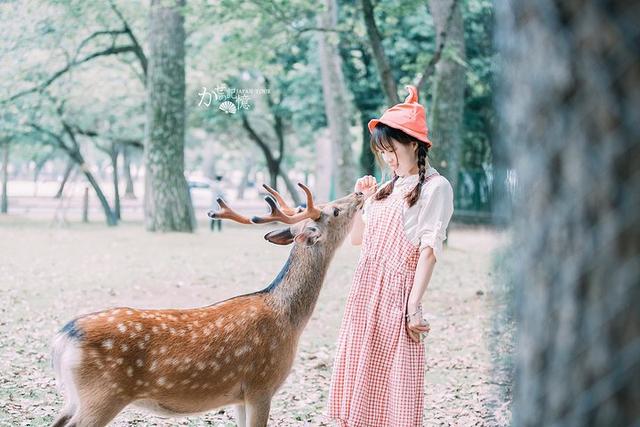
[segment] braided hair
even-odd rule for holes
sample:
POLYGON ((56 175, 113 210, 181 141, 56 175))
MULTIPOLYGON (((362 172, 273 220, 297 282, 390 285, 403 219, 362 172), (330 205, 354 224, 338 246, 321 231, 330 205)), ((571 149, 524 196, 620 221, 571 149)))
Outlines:
MULTIPOLYGON (((418 182, 412 191, 405 195, 405 199, 409 207, 413 206, 418 200, 420 196, 422 187, 426 178, 426 161, 428 153, 428 146, 421 141, 401 131, 379 122, 373 130, 370 142, 370 147, 376 158, 382 170, 384 166, 384 162, 380 156, 379 151, 395 151, 393 146, 392 139, 404 145, 407 145, 413 142, 417 142, 417 160, 419 171, 418 182)), ((394 186, 399 176, 394 172, 391 182, 378 191, 374 196, 374 200, 381 200, 386 198, 393 192, 394 186)))

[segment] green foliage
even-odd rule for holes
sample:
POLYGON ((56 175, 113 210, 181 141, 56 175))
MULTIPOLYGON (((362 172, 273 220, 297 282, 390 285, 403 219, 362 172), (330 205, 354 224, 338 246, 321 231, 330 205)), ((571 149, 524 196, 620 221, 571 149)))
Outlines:
MULTIPOLYGON (((282 119, 286 143, 286 167, 307 170, 306 161, 313 161, 314 142, 318 132, 327 126, 318 59, 318 15, 324 8, 311 0, 223 1, 189 0, 185 7, 187 97, 187 148, 197 150, 212 142, 232 154, 229 167, 238 168, 249 150, 259 162, 262 157, 243 129, 239 114, 225 114, 216 108, 198 107, 198 91, 224 83, 242 88, 264 88, 268 82, 274 107, 270 107, 264 95, 255 96, 246 115, 258 133, 275 149, 274 114, 282 119)), ((115 1, 115 11, 108 2, 89 3, 78 0, 27 1, 0 4, 3 41, 0 53, 10 66, 0 69, 0 100, 40 84, 71 61, 101 50, 131 43, 126 35, 101 35, 82 43, 96 31, 121 30, 124 26, 116 10, 123 17, 142 47, 146 46, 148 10, 137 2, 115 1)), ((100 57, 73 68, 49 86, 45 93, 65 103, 66 114, 75 125, 114 136, 143 139, 146 95, 141 67, 133 53, 126 53, 100 57)), ((491 163, 491 131, 495 115, 492 103, 494 54, 492 43, 493 8, 490 0, 463 0, 467 79, 465 91, 463 168, 478 169, 491 163)), ((374 3, 375 19, 402 99, 405 84, 414 83, 436 52, 433 22, 426 3, 418 0, 402 1, 381 0, 374 3)), ((350 118, 351 125, 358 128, 387 108, 367 37, 359 2, 339 1, 338 27, 332 37, 337 41, 351 101, 357 114, 350 118)), ((0 133, 6 136, 26 133, 23 123, 37 119, 54 126, 56 119, 43 93, 34 92, 12 102, 7 107, 12 113, 1 118, 0 133)), ((431 84, 429 78, 420 99, 428 106, 431 100, 431 84)), ((19 139, 21 143, 42 143, 28 132, 19 139)), ((201 163, 201 154, 188 158, 201 163)), ((363 131, 362 137, 365 148, 367 136, 363 131)))

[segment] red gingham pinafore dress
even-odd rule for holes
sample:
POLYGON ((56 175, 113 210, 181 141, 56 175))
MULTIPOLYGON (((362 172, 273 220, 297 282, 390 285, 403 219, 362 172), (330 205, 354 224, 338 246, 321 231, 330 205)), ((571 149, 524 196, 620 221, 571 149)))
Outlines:
MULTIPOLYGON (((423 342, 415 343, 408 334, 405 317, 407 303, 413 282, 420 251, 406 236, 404 228, 403 207, 405 194, 393 193, 385 199, 369 203, 361 252, 345 307, 333 369, 329 396, 328 417, 338 421, 341 427, 422 427, 425 350, 423 342)), ((427 180, 439 174, 435 173, 425 178, 427 180)))

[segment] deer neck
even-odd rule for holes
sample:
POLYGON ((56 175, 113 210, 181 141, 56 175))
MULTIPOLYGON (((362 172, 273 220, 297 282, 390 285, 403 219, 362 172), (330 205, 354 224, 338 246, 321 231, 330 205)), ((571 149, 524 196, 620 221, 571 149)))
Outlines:
POLYGON ((292 248, 288 259, 280 272, 266 290, 269 294, 274 307, 290 320, 295 327, 304 327, 309 319, 315 307, 333 252, 325 250, 320 244, 308 247, 296 244, 292 248))

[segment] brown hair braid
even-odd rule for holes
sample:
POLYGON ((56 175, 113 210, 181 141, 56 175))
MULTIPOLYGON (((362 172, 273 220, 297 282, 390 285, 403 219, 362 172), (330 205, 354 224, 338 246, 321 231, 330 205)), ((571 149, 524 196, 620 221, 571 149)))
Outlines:
MULTIPOLYGON (((417 161, 419 169, 419 177, 418 182, 412 191, 408 193, 405 197, 409 207, 413 206, 419 198, 423 184, 426 178, 426 161, 428 153, 428 146, 421 141, 397 129, 391 127, 382 123, 378 123, 374 129, 370 141, 370 147, 375 156, 380 168, 384 169, 384 162, 380 156, 379 151, 391 151, 395 152, 392 141, 395 140, 400 143, 406 145, 417 142, 417 161)), ((381 200, 387 198, 393 191, 395 183, 399 177, 394 173, 391 182, 378 191, 374 196, 374 200, 381 200)))

